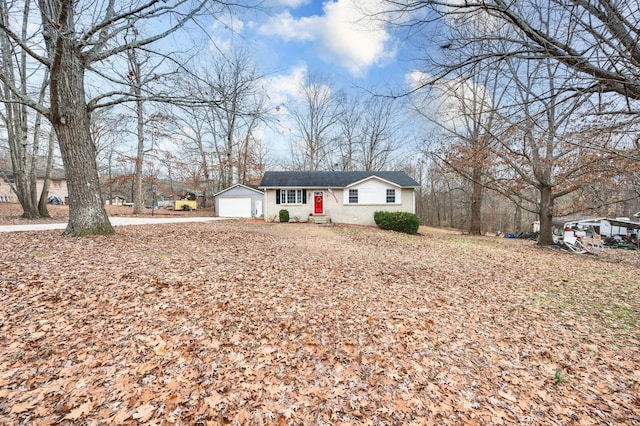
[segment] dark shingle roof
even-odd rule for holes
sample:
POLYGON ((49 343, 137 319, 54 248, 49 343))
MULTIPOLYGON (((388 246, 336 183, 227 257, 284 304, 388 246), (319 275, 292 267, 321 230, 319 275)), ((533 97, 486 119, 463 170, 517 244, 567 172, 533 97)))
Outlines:
POLYGON ((419 184, 405 173, 400 171, 316 171, 312 172, 286 171, 273 171, 266 172, 259 186, 261 188, 276 187, 280 188, 285 187, 335 187, 337 188, 344 187, 372 176, 376 176, 390 182, 402 187, 419 187, 419 184))

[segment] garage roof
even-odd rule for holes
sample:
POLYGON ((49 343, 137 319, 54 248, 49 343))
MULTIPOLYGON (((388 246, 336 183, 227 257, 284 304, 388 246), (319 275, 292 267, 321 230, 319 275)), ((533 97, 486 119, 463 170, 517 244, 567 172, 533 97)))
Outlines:
POLYGON ((240 188, 244 188, 248 190, 256 192, 256 193, 261 195, 264 193, 263 192, 259 190, 245 185, 239 184, 235 184, 213 195, 213 197, 217 197, 222 194, 233 189, 240 187, 240 188))

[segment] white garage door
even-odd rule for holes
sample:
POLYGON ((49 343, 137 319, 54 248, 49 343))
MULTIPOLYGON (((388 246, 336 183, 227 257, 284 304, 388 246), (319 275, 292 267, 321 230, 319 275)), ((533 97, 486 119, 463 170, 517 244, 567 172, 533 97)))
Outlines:
POLYGON ((218 216, 223 217, 251 217, 251 198, 220 198, 218 206, 219 208, 218 216))

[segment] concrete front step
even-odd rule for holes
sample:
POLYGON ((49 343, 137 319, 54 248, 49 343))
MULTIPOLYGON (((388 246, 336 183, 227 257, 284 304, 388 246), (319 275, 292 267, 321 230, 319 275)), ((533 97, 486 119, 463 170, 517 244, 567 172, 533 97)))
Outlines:
POLYGON ((311 223, 320 224, 326 224, 331 222, 331 218, 329 216, 323 215, 314 215, 309 218, 311 223))

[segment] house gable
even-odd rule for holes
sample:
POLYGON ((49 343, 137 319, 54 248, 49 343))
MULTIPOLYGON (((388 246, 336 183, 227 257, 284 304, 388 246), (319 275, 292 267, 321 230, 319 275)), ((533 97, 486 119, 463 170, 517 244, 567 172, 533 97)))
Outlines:
POLYGON ((343 203, 346 205, 382 205, 386 206, 391 205, 401 205, 402 195, 401 186, 375 176, 370 177, 354 183, 347 186, 343 194, 343 203))
POLYGON ((346 188, 350 188, 356 186, 361 185, 367 182, 367 181, 376 180, 381 181, 389 185, 397 187, 401 186, 393 182, 387 180, 375 175, 373 175, 366 178, 348 185, 347 184, 346 188))

